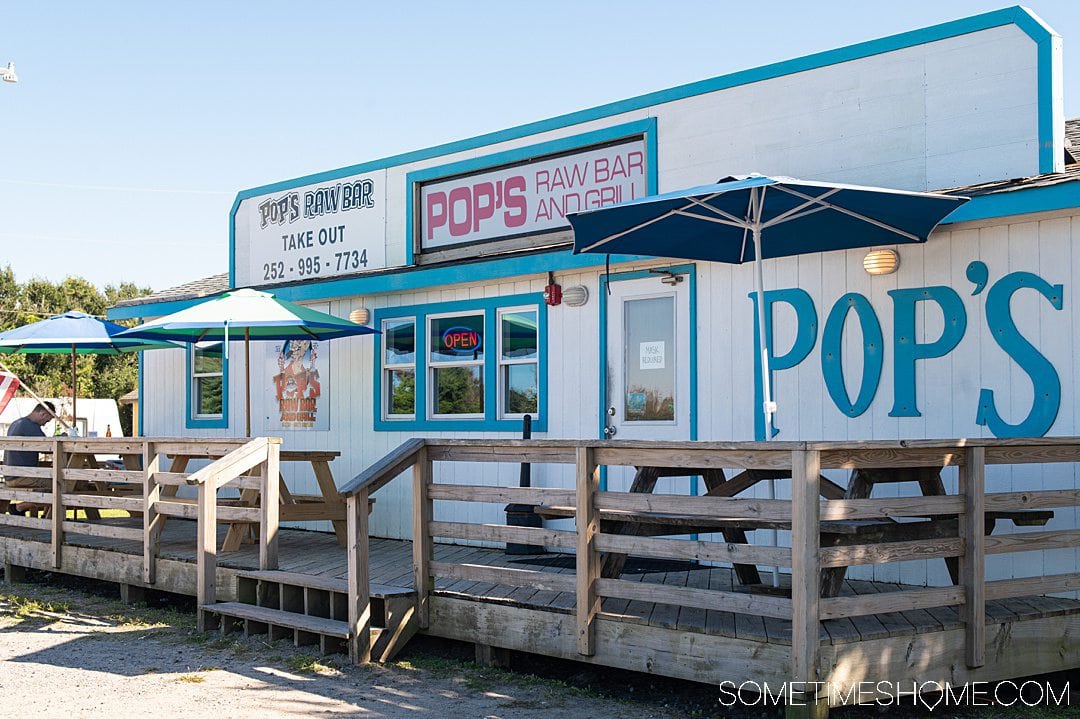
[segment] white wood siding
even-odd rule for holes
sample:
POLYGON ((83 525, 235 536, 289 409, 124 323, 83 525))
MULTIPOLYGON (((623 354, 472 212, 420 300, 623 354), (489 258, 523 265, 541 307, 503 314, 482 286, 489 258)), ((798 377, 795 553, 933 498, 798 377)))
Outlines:
MULTIPOLYGON (((1013 297, 1013 314, 1023 335, 1057 368, 1062 384, 1061 408, 1050 435, 1079 435, 1076 407, 1080 350, 1073 338, 1080 336, 1080 254, 1071 250, 1080 228, 1080 215, 1057 214, 1017 217, 1007 223, 971 223, 937 232, 926 246, 900 246, 901 268, 895 275, 871 278, 862 268, 862 250, 766 261, 765 282, 770 289, 801 288, 812 296, 818 313, 818 336, 811 354, 794 369, 774 373, 781 440, 901 439, 990 436, 975 420, 979 388, 995 388, 998 409, 1007 421, 1021 420, 1031 407, 1032 389, 1026 375, 991 339, 983 313, 988 286, 1006 274, 1024 269, 1065 288, 1063 310, 1057 311, 1032 290, 1022 290, 1013 297), (965 301, 968 328, 960 344, 945 357, 917 362, 917 396, 922 418, 888 417, 893 400, 893 314, 888 290, 936 285, 951 285, 965 301), (883 375, 873 403, 863 416, 849 420, 834 406, 825 388, 820 365, 821 333, 830 308, 842 294, 853 291, 868 296, 881 323, 885 344, 883 375), (990 284, 976 297, 965 274, 969 262, 978 259, 989 265, 990 284)), ((753 440, 753 329, 751 268, 698 262, 699 438, 753 440)), ((563 287, 584 284, 591 296, 584 308, 561 306, 549 309, 549 430, 544 436, 555 438, 596 438, 599 418, 598 391, 599 282, 603 269, 557 274, 563 287)), ((375 432, 372 419, 373 338, 361 337, 331 342, 330 432, 284 431, 287 448, 341 450, 333 469, 339 484, 345 481, 416 433, 375 432)), ((237 434, 234 430, 184 430, 184 352, 170 349, 145 354, 144 431, 151 436, 237 434)), ((547 281, 540 258, 537 274, 483 285, 459 285, 405 293, 340 299, 331 302, 331 311, 342 317, 361 305, 370 309, 539 292, 547 281)), ((1072 466, 989 468, 987 491, 1080 487, 1072 466)), ((1080 564, 1077 549, 997 557, 988 559, 988 579, 1072 571, 1080 564)), ((411 489, 405 476, 379 491, 371 529, 378 536, 409 537, 411 489)), ((942 583, 946 577, 941 561, 863 568, 852 574, 890 581, 942 583)), ((515 485, 518 467, 475 464, 437 467, 440 481, 515 485)), ((243 345, 235 342, 231 350, 230 391, 231 428, 243 427, 243 345)), ((502 506, 440 503, 439 519, 502 522, 502 506)), ((849 316, 844 359, 849 392, 856 390, 863 369, 858 326, 849 316)), ((919 307, 917 341, 933 341, 941 332, 941 315, 935 308, 919 307)), ((780 353, 790 346, 795 332, 793 312, 783 307, 776 312, 776 349, 780 353)), ((569 469, 537 466, 532 474, 535 486, 573 486, 569 469)), ((285 467, 290 486, 296 492, 315 493, 316 486, 308 468, 285 467)), ((1078 527, 1076 510, 1058 510, 1048 529, 1078 527)), ((258 432, 270 398, 267 393, 253 397, 253 430, 258 432)), ((878 486, 875 497, 914 492, 914 487, 878 486)), ((686 491, 686 480, 663 480, 664 491, 686 491)), ((431 436, 494 437, 491 433, 427 433, 431 436)), ((672 262, 614 266, 615 272, 672 262)), ((955 492, 955 475, 949 472, 946 483, 955 492)))

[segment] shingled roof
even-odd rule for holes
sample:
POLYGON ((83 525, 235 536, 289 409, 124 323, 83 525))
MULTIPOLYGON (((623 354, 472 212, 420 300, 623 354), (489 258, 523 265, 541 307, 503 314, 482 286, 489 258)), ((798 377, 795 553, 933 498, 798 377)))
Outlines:
POLYGON ((200 279, 133 299, 123 300, 116 303, 114 307, 122 307, 165 302, 189 300, 215 295, 229 289, 229 280, 227 272, 200 279))

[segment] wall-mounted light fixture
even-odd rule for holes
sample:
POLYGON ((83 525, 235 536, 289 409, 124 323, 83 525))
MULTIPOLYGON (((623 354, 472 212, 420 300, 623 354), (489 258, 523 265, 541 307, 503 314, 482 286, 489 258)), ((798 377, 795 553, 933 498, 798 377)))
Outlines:
POLYGON ((11 83, 17 83, 18 81, 13 62, 9 62, 6 68, 0 67, 0 80, 11 83))
POLYGON ((348 318, 352 322, 361 325, 367 325, 371 319, 370 312, 367 308, 361 307, 351 311, 348 318))
POLYGON ((571 307, 577 307, 584 306, 588 301, 589 296, 588 289, 582 285, 575 285, 567 288, 563 290, 563 303, 571 307))
POLYGON ((864 257, 863 266, 866 272, 871 275, 887 275, 896 272, 899 266, 899 258, 898 254, 895 250, 887 249, 885 250, 875 250, 870 252, 864 257))
POLYGON ((648 269, 649 273, 653 274, 657 274, 661 276, 661 281, 664 285, 674 286, 682 282, 684 278, 682 276, 665 269, 648 269))

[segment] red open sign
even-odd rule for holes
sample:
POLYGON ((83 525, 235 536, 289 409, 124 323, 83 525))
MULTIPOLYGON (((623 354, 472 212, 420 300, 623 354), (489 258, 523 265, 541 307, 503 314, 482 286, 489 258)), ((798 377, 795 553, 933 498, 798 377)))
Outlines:
POLYGON ((482 342, 482 337, 480 333, 467 327, 455 326, 447 329, 442 335, 442 341, 444 348, 455 354, 471 354, 478 350, 482 342))

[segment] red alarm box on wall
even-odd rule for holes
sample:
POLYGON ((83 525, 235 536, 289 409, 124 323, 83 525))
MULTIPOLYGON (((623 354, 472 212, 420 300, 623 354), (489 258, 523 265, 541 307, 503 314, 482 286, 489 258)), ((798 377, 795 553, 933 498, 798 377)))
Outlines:
POLYGON ((545 303, 550 306, 557 306, 561 304, 562 300, 562 287, 558 284, 553 283, 546 286, 543 294, 545 303))

